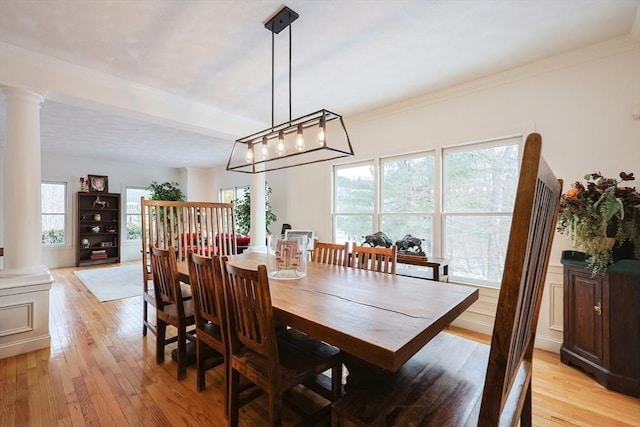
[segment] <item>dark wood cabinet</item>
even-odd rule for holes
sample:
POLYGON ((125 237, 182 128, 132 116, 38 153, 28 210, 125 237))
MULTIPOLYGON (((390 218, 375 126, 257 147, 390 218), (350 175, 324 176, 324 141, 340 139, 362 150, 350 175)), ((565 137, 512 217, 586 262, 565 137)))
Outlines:
POLYGON ((109 263, 120 263, 120 194, 112 193, 77 192, 77 229, 76 266, 109 263))
POLYGON ((563 363, 577 366, 594 376, 599 383, 609 389, 640 398, 640 260, 623 260, 615 264, 603 275, 593 276, 584 261, 563 258, 564 270, 564 340, 561 350, 561 359, 563 363))

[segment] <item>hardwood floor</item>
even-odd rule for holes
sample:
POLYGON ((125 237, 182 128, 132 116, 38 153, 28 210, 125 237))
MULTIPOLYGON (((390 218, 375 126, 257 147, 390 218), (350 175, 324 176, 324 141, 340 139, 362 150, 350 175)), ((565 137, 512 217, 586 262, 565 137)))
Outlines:
MULTIPOLYGON (((151 333, 144 339, 141 332, 141 298, 130 298, 100 304, 72 273, 75 268, 52 270, 55 281, 51 290, 50 315, 51 348, 0 360, 0 426, 225 426, 222 408, 222 381, 220 368, 207 372, 207 389, 201 393, 196 392, 195 367, 188 368, 187 380, 175 381, 175 364, 168 355, 163 366, 155 363, 154 344, 155 338, 151 333)), ((534 359, 533 395, 534 426, 640 426, 640 400, 606 390, 581 370, 561 365, 558 354, 537 350, 534 359)), ((241 409, 241 426, 263 426, 268 419, 264 396, 241 409)), ((291 424, 300 418, 293 410, 286 410, 284 423, 291 424)), ((487 340, 486 336, 459 330, 455 332, 483 341, 487 340)))

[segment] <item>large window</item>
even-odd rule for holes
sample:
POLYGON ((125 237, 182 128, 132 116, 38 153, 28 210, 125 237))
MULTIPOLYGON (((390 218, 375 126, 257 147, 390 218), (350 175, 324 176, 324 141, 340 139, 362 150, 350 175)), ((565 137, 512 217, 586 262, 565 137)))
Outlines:
POLYGON ((374 224, 374 218, 376 197, 376 190, 374 164, 371 162, 343 167, 336 167, 334 173, 334 240, 339 243, 350 241, 360 241, 363 235, 371 234, 374 224))
POLYGON ((427 256, 450 258, 450 280, 496 286, 500 286, 517 184, 521 138, 513 138, 404 156, 384 158, 369 162, 334 167, 334 242, 352 241, 362 243, 362 236, 381 230, 394 242, 407 234, 424 239, 422 246, 427 256))
POLYGON ((41 182, 41 201, 42 223, 42 245, 65 245, 67 233, 67 196, 66 183, 58 182, 41 182))
POLYGON ((146 199, 150 199, 151 195, 149 190, 142 188, 127 187, 126 192, 126 216, 127 240, 140 240, 142 236, 141 233, 141 206, 140 204, 142 195, 146 199))
POLYGON ((445 256, 451 259, 452 276, 459 280, 497 286, 501 281, 515 197, 518 175, 519 153, 518 141, 509 140, 492 143, 443 150, 443 198, 444 248, 445 256))
POLYGON ((411 156, 381 159, 381 216, 380 227, 394 242, 401 239, 408 234, 414 237, 423 238, 422 249, 428 255, 432 255, 433 241, 434 185, 434 156, 430 153, 411 156))

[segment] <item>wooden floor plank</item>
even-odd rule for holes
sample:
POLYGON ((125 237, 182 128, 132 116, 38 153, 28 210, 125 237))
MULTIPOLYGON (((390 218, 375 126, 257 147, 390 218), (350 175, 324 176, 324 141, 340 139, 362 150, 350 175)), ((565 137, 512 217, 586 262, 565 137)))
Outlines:
MULTIPOLYGON (((155 338, 153 334, 143 337, 141 329, 142 299, 138 297, 100 303, 82 284, 73 273, 74 268, 51 270, 55 280, 51 290, 50 307, 51 348, 0 360, 0 426, 155 426, 226 426, 222 411, 222 373, 218 368, 207 372, 207 388, 201 394, 196 391, 195 367, 189 367, 186 380, 176 382, 176 366, 169 356, 171 348, 167 349, 165 364, 155 363, 155 338)), ((579 369, 563 365, 556 354, 536 349, 533 367, 533 421, 535 426, 640 426, 640 400, 607 390, 579 369)), ((241 409, 240 426, 263 426, 268 419, 266 396, 262 397, 241 409)), ((487 343, 488 336, 453 328, 453 332, 487 343)), ((287 409, 284 418, 286 426, 300 419, 294 411, 287 409)))

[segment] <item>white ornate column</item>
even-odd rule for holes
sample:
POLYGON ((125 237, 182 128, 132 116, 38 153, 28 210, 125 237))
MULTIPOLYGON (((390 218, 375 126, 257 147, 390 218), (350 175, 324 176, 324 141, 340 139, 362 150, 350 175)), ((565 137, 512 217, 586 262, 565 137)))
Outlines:
POLYGON ((44 98, 39 94, 23 89, 2 87, 6 116, 5 129, 4 170, 4 213, 1 225, 4 231, 4 264, 0 274, 0 358, 11 356, 48 347, 50 343, 49 326, 49 290, 53 280, 47 267, 42 264, 40 187, 41 180, 40 115, 40 108, 44 98))
POLYGON ((265 172, 252 174, 251 189, 251 210, 250 227, 251 243, 247 250, 249 252, 266 252, 266 204, 265 197, 266 185, 265 172))

